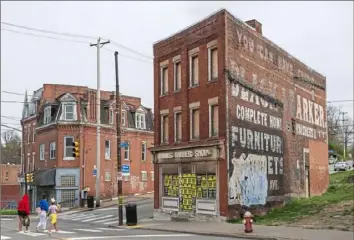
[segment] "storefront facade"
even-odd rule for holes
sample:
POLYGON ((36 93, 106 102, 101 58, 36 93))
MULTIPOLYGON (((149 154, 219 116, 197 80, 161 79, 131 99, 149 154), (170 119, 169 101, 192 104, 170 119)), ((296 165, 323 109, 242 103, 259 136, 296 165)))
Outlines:
POLYGON ((159 186, 154 193, 158 196, 159 208, 155 210, 155 218, 162 217, 186 217, 190 218, 211 217, 219 217, 219 173, 220 153, 221 149, 220 145, 215 143, 206 146, 202 146, 178 148, 171 148, 164 150, 153 150, 155 167, 158 167, 159 177, 159 186))

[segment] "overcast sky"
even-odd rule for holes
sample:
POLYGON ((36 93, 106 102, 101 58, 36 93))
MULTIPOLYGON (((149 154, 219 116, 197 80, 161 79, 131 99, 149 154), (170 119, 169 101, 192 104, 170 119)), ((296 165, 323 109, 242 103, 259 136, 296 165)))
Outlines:
MULTIPOLYGON (((230 2, 134 2, 104 1, 90 2, 73 2, 69 1, 55 2, 21 2, 1 1, 1 21, 41 29, 85 35, 106 37, 145 55, 152 56, 152 47, 153 43, 182 29, 200 20, 221 8, 225 8, 237 17, 244 21, 255 18, 262 23, 264 35, 309 66, 327 77, 327 92, 328 100, 353 100, 353 2, 310 2, 306 1, 292 2, 230 2)), ((85 43, 68 42, 35 37, 2 30, 7 29, 41 35, 45 34, 7 26, 2 24, 1 39, 1 90, 24 94, 26 88, 30 93, 47 83, 85 85, 96 89, 96 49, 89 46, 90 39, 71 38, 85 43)), ((153 68, 152 59, 143 57, 109 43, 106 48, 119 51, 124 56, 120 57, 120 78, 121 92, 127 95, 140 96, 144 105, 153 108, 153 68)), ((101 87, 105 90, 115 90, 114 53, 109 51, 101 50, 101 87)), ((0 115, 21 118, 22 103, 2 103, 0 115)), ((1 93, 1 100, 23 101, 24 96, 1 93)), ((353 116, 353 102, 336 103, 353 116)), ((2 117, 2 122, 11 123, 17 122, 2 117)), ((46 35, 46 36, 66 38, 62 36, 46 35)))

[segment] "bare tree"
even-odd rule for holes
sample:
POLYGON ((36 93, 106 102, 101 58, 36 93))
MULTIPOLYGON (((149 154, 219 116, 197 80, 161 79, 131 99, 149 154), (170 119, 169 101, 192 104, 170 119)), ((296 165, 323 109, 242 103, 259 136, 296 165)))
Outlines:
POLYGON ((9 163, 20 164, 21 162, 20 157, 21 159, 20 153, 21 155, 21 139, 19 135, 13 130, 8 130, 4 132, 3 132, 1 137, 1 144, 2 150, 1 148, 2 159, 2 163, 9 163))

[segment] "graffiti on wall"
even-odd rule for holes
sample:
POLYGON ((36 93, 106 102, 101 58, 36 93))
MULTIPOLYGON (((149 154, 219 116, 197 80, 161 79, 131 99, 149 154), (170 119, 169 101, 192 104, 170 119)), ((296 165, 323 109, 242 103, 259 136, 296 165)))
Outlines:
POLYGON ((232 101, 236 100, 235 108, 231 110, 230 156, 229 189, 229 204, 239 204, 247 206, 256 205, 263 205, 267 202, 267 197, 280 194, 283 182, 283 162, 284 146, 282 134, 283 125, 282 118, 282 110, 272 103, 248 89, 235 82, 232 86, 232 101))

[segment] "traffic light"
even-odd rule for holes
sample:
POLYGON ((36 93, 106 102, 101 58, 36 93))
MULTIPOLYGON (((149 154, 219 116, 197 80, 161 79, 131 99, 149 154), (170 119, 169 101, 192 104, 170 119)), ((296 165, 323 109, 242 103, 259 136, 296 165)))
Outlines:
POLYGON ((27 173, 26 175, 26 179, 27 183, 33 183, 34 181, 34 174, 32 173, 27 173))
POLYGON ((34 175, 35 174, 31 173, 31 177, 30 178, 32 184, 34 181, 34 175))
POLYGON ((73 157, 79 157, 79 143, 80 142, 77 141, 73 142, 72 147, 73 145, 73 157))

